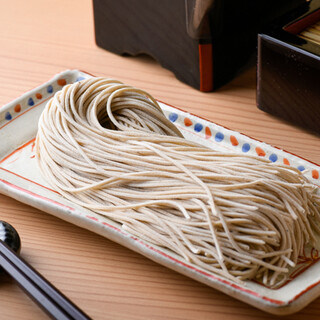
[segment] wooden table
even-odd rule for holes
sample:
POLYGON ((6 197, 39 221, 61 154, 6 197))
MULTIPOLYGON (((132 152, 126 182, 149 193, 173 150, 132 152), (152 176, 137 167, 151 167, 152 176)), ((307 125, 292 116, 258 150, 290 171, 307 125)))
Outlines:
MULTIPOLYGON (((126 83, 145 89, 159 99, 225 126, 319 163, 320 159, 320 138, 264 113, 257 109, 255 99, 255 68, 250 69, 216 92, 212 93, 201 93, 178 81, 171 72, 160 67, 158 63, 147 57, 120 57, 98 48, 95 44, 94 36, 92 2, 84 0, 52 1, 30 0, 1 0, 0 8, 0 105, 6 104, 23 93, 49 79, 55 74, 66 69, 81 69, 93 74, 117 78, 126 83)), ((94 319, 223 319, 274 319, 274 317, 163 267, 102 237, 63 221, 0 194, 1 218, 13 224, 18 230, 23 241, 22 256, 94 319)), ((46 319, 45 315, 16 285, 13 281, 2 275, 0 286, 0 319, 46 319)), ((320 319, 320 299, 317 299, 301 312, 281 319, 320 319)))

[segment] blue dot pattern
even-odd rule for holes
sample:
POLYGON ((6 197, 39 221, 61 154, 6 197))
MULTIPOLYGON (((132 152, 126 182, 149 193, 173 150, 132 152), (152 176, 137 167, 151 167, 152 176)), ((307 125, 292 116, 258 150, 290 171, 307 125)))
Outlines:
POLYGON ((196 123, 194 127, 194 130, 197 132, 201 132, 203 128, 203 125, 199 123, 196 123))
POLYGON ((6 112, 5 117, 6 120, 11 120, 12 118, 11 114, 8 112, 6 112))
POLYGON ((171 122, 175 122, 178 118, 178 114, 173 112, 169 114, 169 119, 171 122))
POLYGON ((76 83, 77 82, 81 81, 85 79, 85 77, 81 76, 80 76, 76 79, 76 83))
POLYGON ((242 151, 246 153, 247 152, 249 151, 251 147, 250 148, 250 144, 246 143, 244 143, 242 147, 242 151))
POLYGON ((33 106, 34 104, 34 102, 32 98, 29 98, 28 100, 28 104, 29 106, 33 106))
POLYGON ((217 132, 215 136, 215 141, 220 142, 224 139, 224 137, 223 133, 219 132, 217 132))
POLYGON ((276 154, 272 154, 269 156, 269 160, 273 162, 275 162, 279 159, 278 158, 276 154))
POLYGON ((47 92, 50 93, 54 92, 53 91, 53 89, 52 85, 49 85, 47 88, 47 92))
POLYGON ((305 170, 305 167, 302 165, 301 165, 297 167, 299 171, 300 169, 301 172, 305 170))

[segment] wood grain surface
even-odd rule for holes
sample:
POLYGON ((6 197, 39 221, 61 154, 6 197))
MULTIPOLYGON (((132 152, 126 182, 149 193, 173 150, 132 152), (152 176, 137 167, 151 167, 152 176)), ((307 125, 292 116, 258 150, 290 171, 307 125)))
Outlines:
MULTIPOLYGON (((113 77, 146 90, 158 99, 206 118, 227 127, 279 147, 315 162, 320 163, 320 137, 314 135, 275 118, 257 109, 255 99, 255 68, 251 67, 217 92, 202 93, 178 81, 171 72, 164 69, 155 61, 146 56, 132 57, 117 56, 97 47, 94 38, 92 2, 88 0, 28 0, 0 0, 0 105, 6 104, 30 89, 49 79, 55 74, 67 69, 80 69, 95 75, 113 77)), ((255 319, 274 319, 275 317, 165 268, 100 236, 49 215, 0 194, 0 210, 2 219, 14 225, 22 238, 22 256, 64 293, 94 319, 222 319, 226 320, 255 319)), ((5 275, 0 275, 0 319, 46 319, 46 315, 5 275)), ((320 298, 298 313, 281 319, 320 319, 320 298)))

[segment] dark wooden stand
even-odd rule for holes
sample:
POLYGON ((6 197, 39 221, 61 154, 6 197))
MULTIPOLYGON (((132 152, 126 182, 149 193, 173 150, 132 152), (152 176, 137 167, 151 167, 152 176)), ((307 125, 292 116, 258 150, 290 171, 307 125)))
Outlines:
POLYGON ((174 72, 177 78, 193 87, 202 91, 210 91, 221 86, 234 77, 255 53, 258 29, 278 16, 300 4, 305 0, 247 0, 243 1, 235 0, 93 0, 94 7, 95 31, 97 45, 117 54, 137 55, 141 53, 145 53, 153 57, 164 67, 174 72))

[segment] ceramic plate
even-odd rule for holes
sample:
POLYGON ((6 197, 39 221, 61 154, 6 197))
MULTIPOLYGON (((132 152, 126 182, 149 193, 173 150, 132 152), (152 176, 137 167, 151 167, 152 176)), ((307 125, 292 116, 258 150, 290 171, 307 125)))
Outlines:
MULTIPOLYGON (((92 76, 77 70, 70 70, 54 76, 51 80, 34 89, 8 104, 0 108, 0 192, 81 227, 88 229, 144 255, 152 260, 256 307, 274 314, 288 314, 298 311, 320 295, 320 270, 319 253, 316 248, 307 248, 299 260, 297 267, 291 272, 290 277, 286 284, 277 289, 271 289, 254 282, 248 281, 240 285, 204 270, 185 261, 180 257, 162 248, 151 245, 123 231, 120 225, 108 219, 76 205, 64 199, 47 184, 40 175, 35 159, 34 148, 38 119, 47 101, 66 84, 72 83, 92 76)), ((319 174, 320 170, 319 166, 284 151, 225 128, 175 108, 164 103, 160 103, 166 116, 178 127, 187 139, 193 140, 206 146, 223 151, 257 155, 269 159, 273 162, 295 166, 300 170, 315 184, 320 184, 319 174)))

